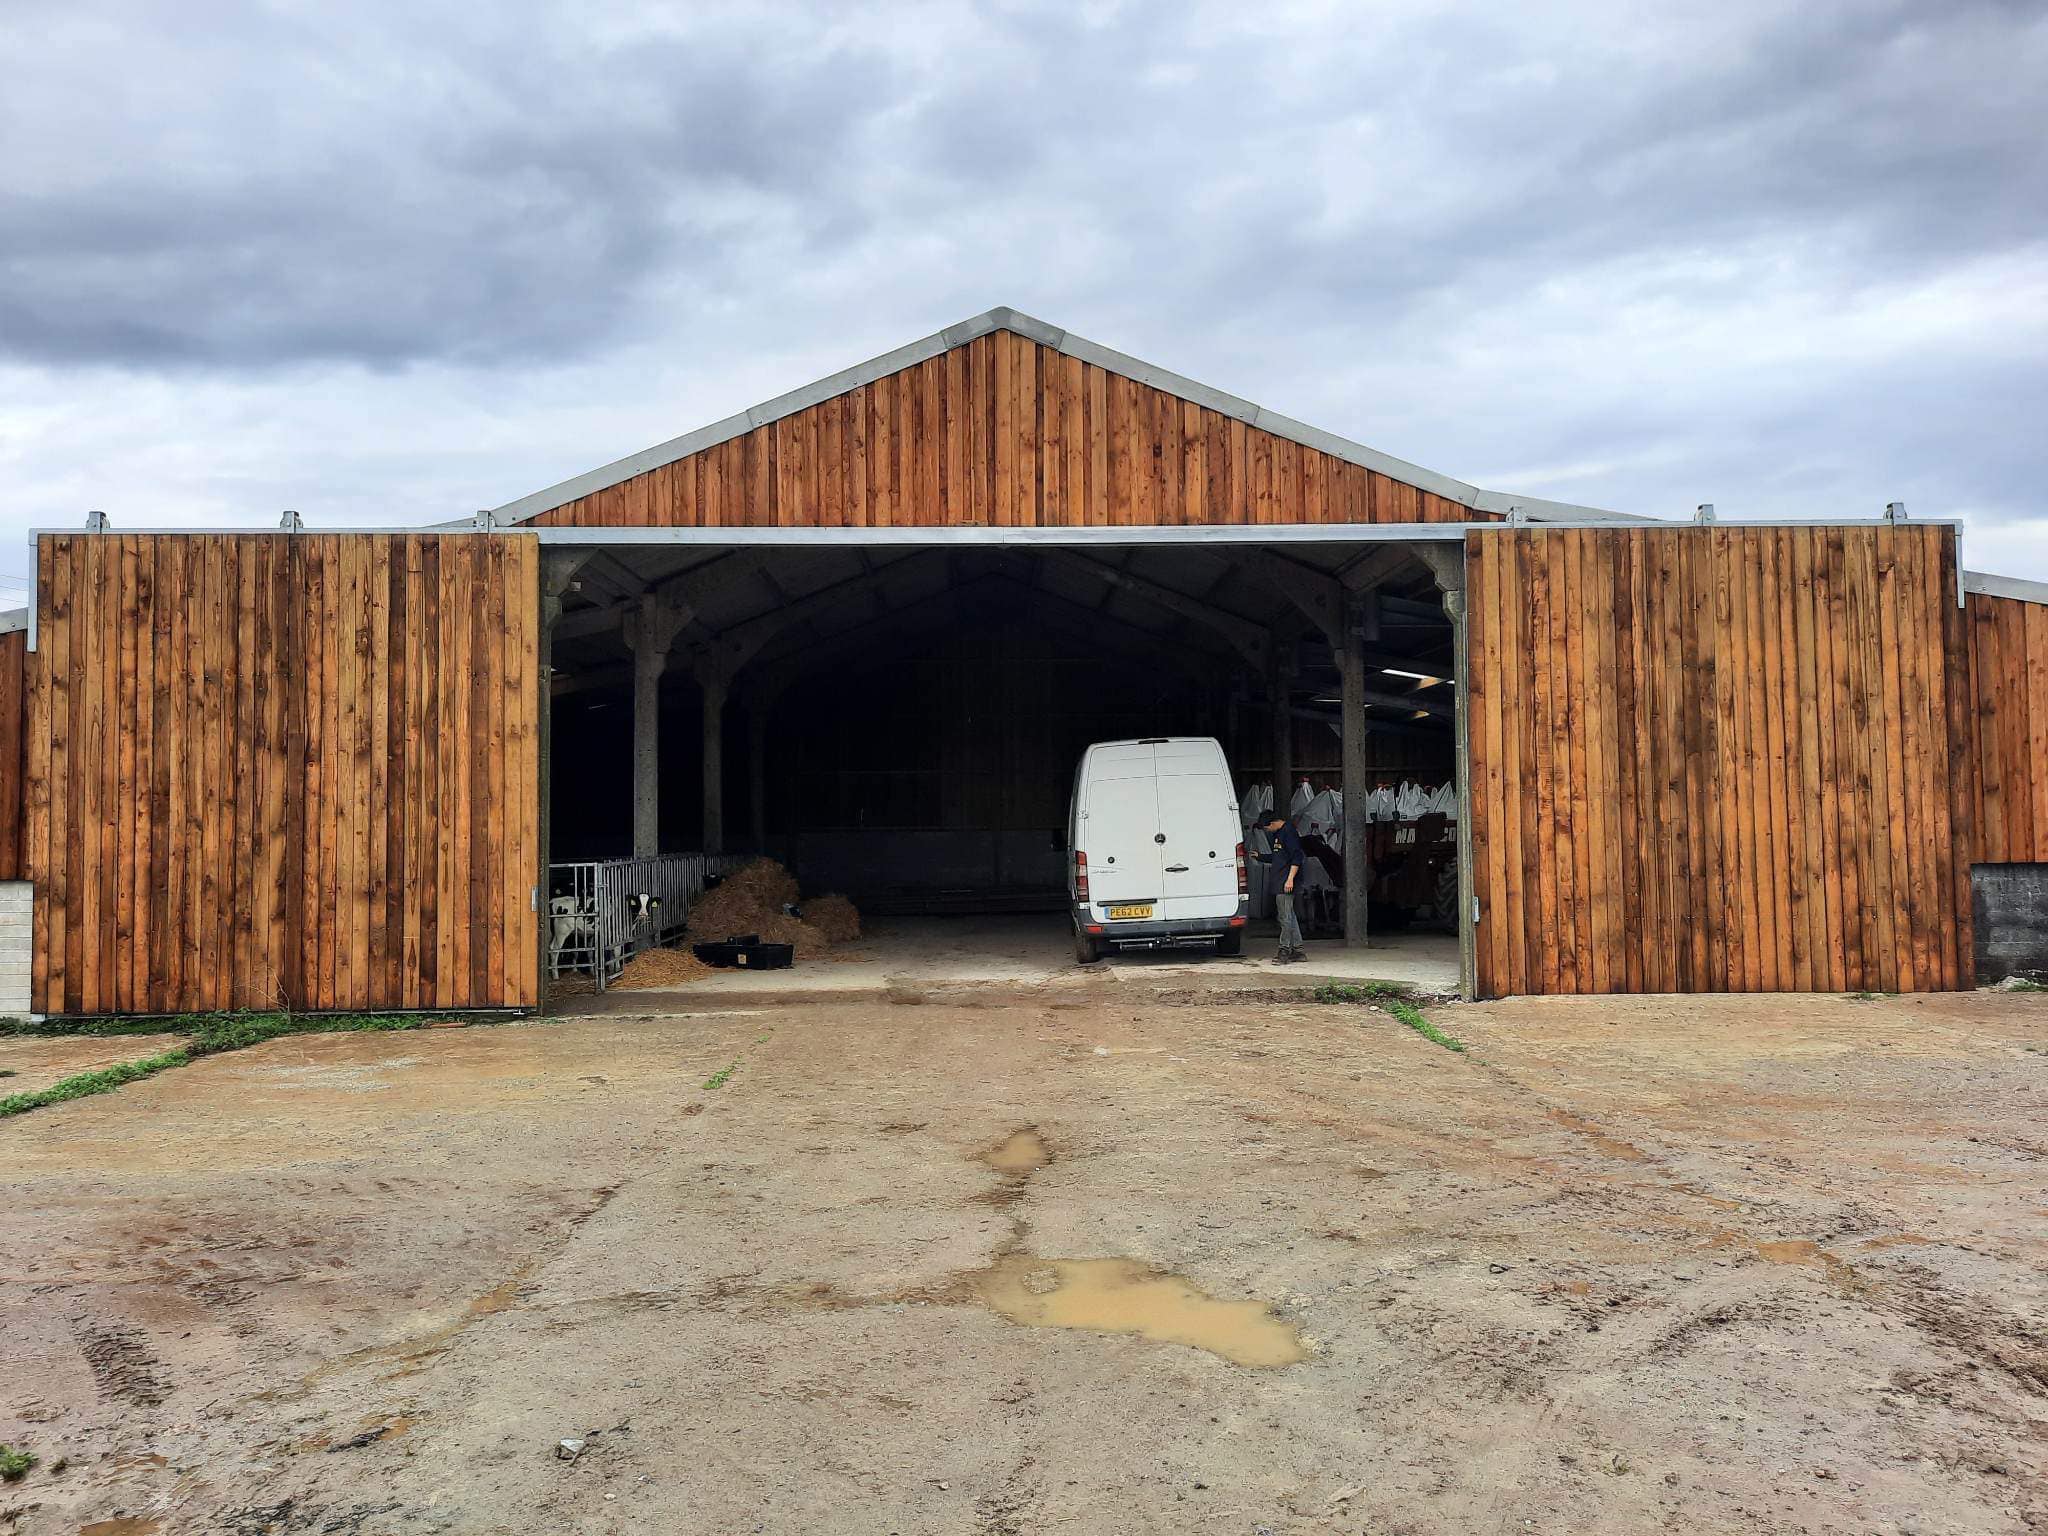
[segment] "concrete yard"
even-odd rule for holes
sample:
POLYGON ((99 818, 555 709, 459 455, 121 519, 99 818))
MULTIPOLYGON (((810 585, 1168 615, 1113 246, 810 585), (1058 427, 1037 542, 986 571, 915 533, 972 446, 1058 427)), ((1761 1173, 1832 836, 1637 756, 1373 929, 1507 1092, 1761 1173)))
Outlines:
POLYGON ((1137 982, 1131 969, 1051 984, 963 981, 818 1002, 664 994, 665 1015, 281 1040, 0 1124, 9 1200, 0 1219, 0 1438, 43 1462, 0 1492, 0 1532, 606 1533, 1456 1532, 2019 1532, 2048 1526, 2048 999, 2031 995, 1587 999, 1432 1008, 1462 1056, 1367 1008, 1137 982))
MULTIPOLYGON (((1101 978, 1147 986, 1179 983, 1241 987, 1267 984, 1261 978, 1276 974, 1292 984, 1323 979, 1397 981, 1428 994, 1454 995, 1458 988, 1458 953, 1455 935, 1419 930, 1376 934, 1367 949, 1350 949, 1331 939, 1307 942, 1307 962, 1290 966, 1276 965, 1277 930, 1271 920, 1250 926, 1239 957, 1223 958, 1204 948, 1120 952, 1088 968, 1074 960, 1071 929, 1064 914, 868 920, 862 938, 777 972, 723 971, 687 984, 690 996, 769 997, 826 992, 883 994, 906 986, 994 983, 1065 988, 1089 985, 1101 978)), ((644 1007, 644 991, 615 1007, 644 1007)))

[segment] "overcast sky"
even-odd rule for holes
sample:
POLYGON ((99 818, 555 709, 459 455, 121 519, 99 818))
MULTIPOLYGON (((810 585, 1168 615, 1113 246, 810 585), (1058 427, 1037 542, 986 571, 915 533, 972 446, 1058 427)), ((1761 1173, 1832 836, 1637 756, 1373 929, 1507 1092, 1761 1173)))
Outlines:
POLYGON ((370 3, 316 5, 6 0, 0 28, 0 576, 27 573, 26 528, 79 525, 92 507, 121 524, 272 524, 290 506, 315 525, 424 523, 503 503, 1001 303, 1478 485, 1652 514, 1869 517, 1901 499, 1914 517, 1962 517, 1968 566, 2048 580, 2048 6, 2037 3, 1372 4, 885 7, 776 13, 763 7, 370 3))

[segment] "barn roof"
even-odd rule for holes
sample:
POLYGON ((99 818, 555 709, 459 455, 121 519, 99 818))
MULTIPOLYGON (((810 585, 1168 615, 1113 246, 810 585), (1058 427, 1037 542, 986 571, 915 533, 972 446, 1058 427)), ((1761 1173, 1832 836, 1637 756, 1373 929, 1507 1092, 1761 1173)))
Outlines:
POLYGON ((1104 346, 1010 308, 998 307, 887 353, 785 393, 732 416, 495 508, 491 515, 497 523, 525 521, 737 437, 999 331, 1011 332, 1066 355, 1267 432, 1445 498, 1483 514, 1545 519, 1648 521, 1623 513, 1481 488, 1412 464, 1104 346))

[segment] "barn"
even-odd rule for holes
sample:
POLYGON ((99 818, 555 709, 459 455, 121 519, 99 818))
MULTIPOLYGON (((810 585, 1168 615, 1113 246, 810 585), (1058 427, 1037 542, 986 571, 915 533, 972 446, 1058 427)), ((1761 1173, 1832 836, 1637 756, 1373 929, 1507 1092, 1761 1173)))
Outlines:
MULTIPOLYGON (((2048 587, 1963 572, 1956 525, 1886 517, 1775 525, 1659 521, 1475 488, 1269 411, 1003 308, 463 523, 410 530, 217 532, 108 526, 35 534, 36 604, 0 647, 0 775, 12 776, 0 869, 32 916, 18 925, 27 1006, 45 1014, 166 1013, 222 1008, 536 1008, 546 979, 542 908, 567 869, 703 870, 717 856, 763 850, 887 913, 1057 912, 1066 792, 1081 745, 1107 736, 1217 734, 1244 783, 1328 783, 1353 804, 1395 779, 1455 785, 1455 922, 1465 994, 1961 989, 2036 952, 2048 829, 2048 587)), ((1346 881, 1339 921, 1350 944, 1383 944, 1364 881, 1346 881)), ((1369 871, 1376 856, 1363 817, 1347 817, 1336 860, 1369 871)))

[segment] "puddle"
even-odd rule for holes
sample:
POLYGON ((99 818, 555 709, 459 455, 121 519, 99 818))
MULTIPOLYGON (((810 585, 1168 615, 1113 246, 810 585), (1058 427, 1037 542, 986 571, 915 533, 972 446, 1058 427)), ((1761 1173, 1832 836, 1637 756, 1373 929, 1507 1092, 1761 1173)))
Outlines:
POLYGON ((157 1519, 139 1516, 123 1516, 93 1522, 80 1527, 80 1536, 154 1536, 162 1527, 157 1519))
POLYGON ((1011 1178, 1025 1178, 1051 1162, 1051 1151, 1036 1127, 1024 1127, 1014 1132, 979 1157, 992 1170, 1011 1178))
POLYGON ((1200 1348, 1238 1365, 1256 1368, 1284 1367, 1305 1360, 1309 1353, 1296 1328, 1276 1316, 1263 1301, 1220 1301, 1183 1279, 1124 1258, 1050 1260, 1014 1254, 999 1260, 972 1282, 977 1299, 1000 1315, 1021 1325, 1136 1334, 1150 1339, 1200 1348))
POLYGON ((1938 1241, 1916 1233, 1901 1233, 1864 1240, 1857 1246, 1864 1251, 1880 1251, 1886 1249, 1905 1246, 1932 1246, 1938 1241))
MULTIPOLYGON (((367 1347, 323 1363, 301 1377, 296 1397, 302 1395, 335 1373, 361 1365, 391 1363, 399 1368, 384 1379, 393 1380, 421 1373, 425 1366, 446 1351, 472 1322, 508 1311, 519 1304, 521 1289, 539 1261, 530 1260, 520 1265, 507 1280, 469 1301, 459 1315, 437 1327, 394 1344, 367 1347)), ((596 1208, 600 1209, 609 1200, 611 1191, 605 1191, 596 1208)), ((259 1394, 256 1400, 263 1400, 271 1394, 259 1394)))
POLYGON ((1860 1283, 1853 1266, 1813 1241, 1801 1239, 1771 1240, 1753 1240, 1736 1233, 1722 1232, 1708 1242, 1709 1249, 1747 1248, 1759 1258, 1771 1264, 1819 1270, 1839 1285, 1855 1289, 1860 1283))
POLYGON ((1558 1124, 1585 1138, 1598 1150, 1607 1155, 1623 1161, 1641 1163, 1649 1160, 1644 1152, 1628 1142, 1609 1134, 1593 1121, 1556 1108, 1547 1111, 1548 1117, 1558 1124))

